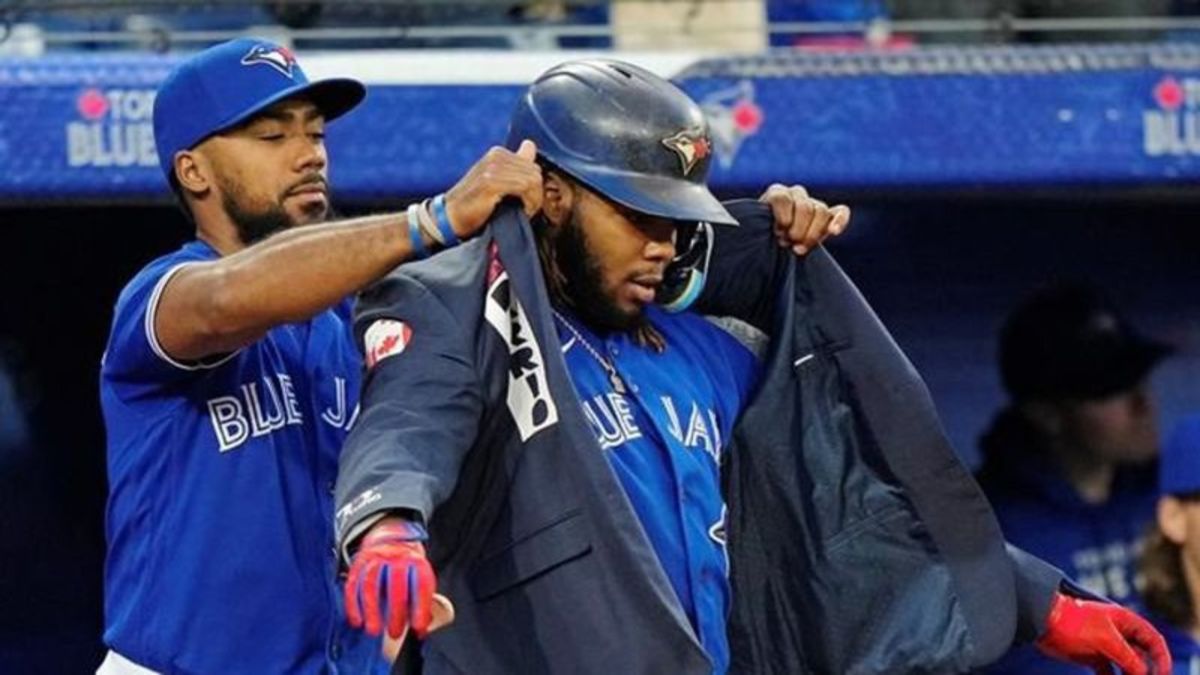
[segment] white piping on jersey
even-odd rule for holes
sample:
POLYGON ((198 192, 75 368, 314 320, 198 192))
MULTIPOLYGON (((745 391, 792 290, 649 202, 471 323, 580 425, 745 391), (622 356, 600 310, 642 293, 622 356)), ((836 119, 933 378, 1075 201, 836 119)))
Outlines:
POLYGON ((182 268, 196 262, 183 262, 168 270, 157 282, 147 303, 144 321, 144 328, 146 339, 152 350, 158 357, 170 365, 186 371, 195 371, 216 368, 233 358, 241 349, 235 350, 215 361, 211 362, 200 361, 193 364, 184 364, 174 359, 168 355, 159 343, 154 329, 157 307, 164 289, 169 280, 182 268))

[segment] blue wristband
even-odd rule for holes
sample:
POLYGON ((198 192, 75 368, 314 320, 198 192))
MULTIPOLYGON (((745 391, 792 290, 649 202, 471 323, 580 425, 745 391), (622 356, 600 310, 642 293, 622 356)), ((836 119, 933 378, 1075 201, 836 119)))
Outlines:
POLYGON ((428 258, 429 252, 425 245, 421 235, 421 231, 417 211, 417 205, 413 204, 408 207, 407 214, 407 220, 412 252, 415 257, 419 259, 428 258))
POLYGON ((432 208, 436 224, 445 241, 447 247, 455 246, 462 243, 454 231, 449 220, 445 204, 445 194, 441 193, 434 197, 432 201, 432 208))

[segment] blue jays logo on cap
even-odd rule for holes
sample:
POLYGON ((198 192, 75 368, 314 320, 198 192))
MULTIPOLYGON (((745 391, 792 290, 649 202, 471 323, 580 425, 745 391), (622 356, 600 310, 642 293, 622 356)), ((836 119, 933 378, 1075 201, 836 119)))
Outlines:
MULTIPOLYGON (((177 153, 194 147, 208 137, 248 120, 273 105, 288 98, 303 97, 315 104, 327 122, 337 118, 357 105, 365 95, 365 87, 354 79, 336 78, 310 82, 290 49, 258 38, 240 38, 216 45, 193 55, 176 66, 160 86, 154 102, 154 134, 161 168, 169 180, 173 175, 173 161, 177 153), (276 78, 263 65, 283 75, 286 79, 276 78)), ((97 106, 89 101, 88 111, 97 106)))
POLYGON ((241 64, 246 65, 264 64, 273 68, 290 79, 294 77, 294 71, 296 60, 293 54, 285 47, 268 44, 260 44, 255 46, 241 59, 241 64))

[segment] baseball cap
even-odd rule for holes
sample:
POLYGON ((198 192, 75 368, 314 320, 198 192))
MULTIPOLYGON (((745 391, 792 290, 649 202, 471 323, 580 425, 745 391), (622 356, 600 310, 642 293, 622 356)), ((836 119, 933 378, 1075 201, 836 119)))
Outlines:
POLYGON ((1013 399, 1052 398, 1097 399, 1131 389, 1172 349, 1137 332, 1098 289, 1080 284, 1062 284, 1041 290, 1022 303, 1008 318, 1001 332, 999 360, 1003 384, 1013 399))
POLYGON ((1200 492, 1200 413, 1183 417, 1173 430, 1161 452, 1159 468, 1159 485, 1160 493, 1166 495, 1188 495, 1200 492))
POLYGON ((192 148, 210 136, 240 124, 280 100, 303 95, 315 104, 329 121, 351 110, 365 97, 365 87, 358 81, 346 78, 336 78, 310 82, 288 48, 261 39, 239 38, 209 48, 190 57, 173 70, 159 88, 155 99, 153 115, 154 134, 160 166, 168 178, 173 174, 173 158, 178 152, 192 148))

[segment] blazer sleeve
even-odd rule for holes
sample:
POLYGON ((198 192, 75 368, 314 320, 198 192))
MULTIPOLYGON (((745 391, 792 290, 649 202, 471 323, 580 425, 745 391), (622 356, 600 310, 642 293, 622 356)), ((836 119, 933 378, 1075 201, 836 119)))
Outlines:
POLYGON ((1087 590, 1049 563, 1011 544, 1006 543, 1008 557, 1012 561, 1017 587, 1018 617, 1017 633, 1014 642, 1019 643, 1030 642, 1044 634, 1052 600, 1055 594, 1061 592, 1072 597, 1099 602, 1112 603, 1110 599, 1087 590))
POLYGON ((752 200, 735 200, 724 203, 727 209, 740 223, 737 227, 714 225, 714 241, 703 288, 695 309, 704 315, 736 317, 767 333, 774 329, 773 320, 785 276, 791 269, 788 264, 791 252, 780 248, 774 240, 771 229, 772 217, 769 206, 752 200))
POLYGON ((464 328, 445 304, 416 279, 398 270, 362 293, 355 311, 355 336, 367 361, 359 418, 342 448, 335 494, 337 542, 341 550, 386 511, 405 510, 426 521, 454 489, 463 460, 473 446, 485 404, 473 357, 473 332, 464 328))

